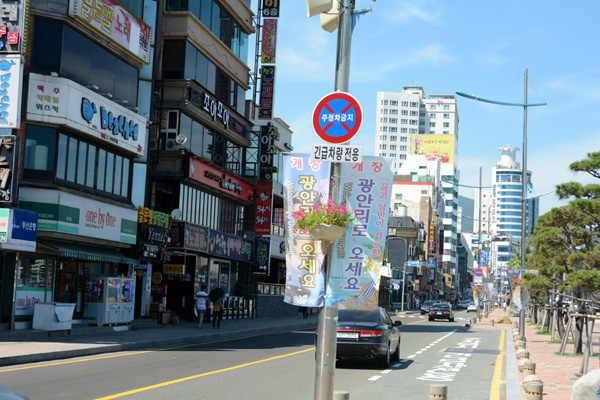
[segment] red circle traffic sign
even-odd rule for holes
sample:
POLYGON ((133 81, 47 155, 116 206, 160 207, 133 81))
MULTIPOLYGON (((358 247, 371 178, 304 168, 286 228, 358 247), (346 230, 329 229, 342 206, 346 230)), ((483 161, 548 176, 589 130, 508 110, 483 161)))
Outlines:
POLYGON ((475 269, 475 272, 474 272, 477 277, 479 277, 483 275, 483 270, 479 268, 475 269))
POLYGON ((343 92, 333 92, 323 97, 316 106, 313 113, 313 126, 318 136, 323 140, 329 143, 337 144, 347 142, 355 136, 358 132, 362 123, 362 110, 357 100, 350 94, 343 92))

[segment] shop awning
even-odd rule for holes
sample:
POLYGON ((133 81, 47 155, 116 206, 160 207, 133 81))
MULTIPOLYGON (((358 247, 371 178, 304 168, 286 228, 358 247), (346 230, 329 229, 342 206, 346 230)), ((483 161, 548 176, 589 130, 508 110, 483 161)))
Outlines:
POLYGON ((43 241, 42 244, 58 250, 61 257, 71 258, 92 261, 108 262, 117 263, 137 265, 141 262, 138 260, 127 257, 116 251, 109 249, 105 249, 82 245, 65 243, 61 242, 43 241))

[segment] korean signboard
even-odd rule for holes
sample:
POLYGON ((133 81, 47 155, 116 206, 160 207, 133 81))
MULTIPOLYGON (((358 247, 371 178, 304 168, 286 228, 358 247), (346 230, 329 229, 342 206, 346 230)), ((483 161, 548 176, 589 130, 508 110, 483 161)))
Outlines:
POLYGON ((273 202, 272 194, 273 190, 273 183, 270 181, 257 181, 257 189, 255 217, 255 235, 271 235, 272 208, 273 202))
POLYGON ((414 135, 413 138, 412 154, 419 155, 424 155, 429 160, 435 160, 439 159, 440 162, 444 164, 454 164, 455 142, 455 135, 423 134, 425 135, 414 135))
POLYGON ((270 18, 263 20, 262 30, 261 61, 262 64, 275 64, 276 60, 276 51, 277 29, 277 19, 270 18))
POLYGON ((137 210, 117 206, 72 194, 55 190, 27 188, 20 188, 19 193, 19 206, 24 209, 38 212, 38 230, 62 232, 94 238, 103 239, 131 244, 135 244, 137 235, 137 210))
POLYGON ((18 170, 19 138, 15 136, 0 136, 0 204, 5 204, 12 203, 17 201, 17 193, 18 183, 17 178, 18 170))
POLYGON ((309 307, 320 307, 324 306, 325 279, 322 267, 324 257, 321 248, 321 241, 314 240, 306 233, 302 234, 295 229, 295 222, 291 214, 302 208, 307 208, 316 205, 326 204, 329 196, 330 163, 309 162, 309 154, 283 153, 284 207, 286 230, 286 273, 284 301, 293 305, 309 307))
POLYGON ((274 86, 275 72, 275 66, 263 66, 260 70, 260 85, 259 112, 258 119, 273 119, 274 86))
POLYGON ((253 242, 247 239, 210 229, 209 234, 209 244, 208 253, 212 255, 225 257, 250 263, 253 249, 253 242))
POLYGON ((275 145, 275 142, 278 136, 276 127, 270 123, 267 125, 260 127, 259 144, 259 180, 272 180, 272 174, 278 172, 276 167, 273 166, 274 162, 274 158, 277 153, 277 149, 275 145))
POLYGON ((9 241, 12 230, 11 228, 13 216, 13 210, 8 208, 2 208, 0 211, 0 243, 5 243, 9 241))
POLYGON ((175 247, 179 247, 191 250, 204 252, 208 252, 209 229, 207 227, 186 222, 173 222, 169 230, 169 234, 171 241, 171 246, 175 247))
POLYGON ((249 183, 209 165, 199 159, 194 157, 190 157, 189 173, 189 177, 196 181, 217 189, 227 194, 233 195, 246 202, 251 203, 254 195, 254 186, 249 183))
POLYGON ((280 3, 279 5, 280 0, 262 0, 262 13, 264 17, 279 17, 280 3))
POLYGON ((20 128, 20 111, 22 79, 22 71, 21 56, 18 54, 11 54, 9 55, 0 55, 0 80, 1 84, 0 97, 0 128, 20 128))
POLYGON ((378 309, 379 301, 380 271, 382 267, 386 240, 393 180, 392 160, 369 156, 362 163, 352 164, 341 164, 340 197, 338 203, 346 202, 355 212, 357 220, 347 228, 345 236, 334 244, 334 251, 327 294, 327 307, 372 310, 378 309))
POLYGON ((146 121, 142 116, 103 97, 96 93, 81 86, 74 82, 64 78, 48 76, 31 73, 29 79, 29 86, 27 110, 27 118, 34 121, 41 121, 73 128, 141 157, 145 154, 146 134, 146 121))
POLYGON ((148 65, 151 59, 151 44, 152 34, 150 26, 134 15, 117 1, 111 0, 70 0, 69 15, 76 18, 96 31, 106 37, 110 39, 148 65))
POLYGON ((25 25, 25 9, 27 4, 27 12, 28 10, 28 1, 24 0, 0 0, 0 15, 2 19, 2 25, 0 25, 0 53, 15 52, 24 52, 23 34, 26 28, 25 25))
POLYGON ((255 242, 253 262, 253 274, 258 275, 267 275, 269 271, 268 271, 270 255, 270 237, 256 237, 255 242))
POLYGON ((37 236, 38 212, 30 211, 16 208, 12 208, 13 214, 12 220, 10 223, 12 226, 10 238, 6 243, 0 243, 0 248, 13 250, 35 252, 36 248, 37 236))

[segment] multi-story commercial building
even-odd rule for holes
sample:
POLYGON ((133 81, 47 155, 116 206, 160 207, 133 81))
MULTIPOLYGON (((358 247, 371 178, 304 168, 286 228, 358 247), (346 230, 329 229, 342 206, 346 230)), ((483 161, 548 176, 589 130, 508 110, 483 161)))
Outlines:
POLYGON ((402 92, 377 92, 376 137, 376 155, 395 158, 395 171, 400 171, 409 154, 425 155, 429 159, 438 159, 441 164, 441 176, 445 202, 445 215, 439 216, 443 219, 444 243, 440 261, 449 272, 456 271, 456 252, 458 227, 458 190, 459 172, 457 167, 458 155, 458 114, 455 97, 451 95, 432 95, 427 97, 421 86, 404 86, 402 92))

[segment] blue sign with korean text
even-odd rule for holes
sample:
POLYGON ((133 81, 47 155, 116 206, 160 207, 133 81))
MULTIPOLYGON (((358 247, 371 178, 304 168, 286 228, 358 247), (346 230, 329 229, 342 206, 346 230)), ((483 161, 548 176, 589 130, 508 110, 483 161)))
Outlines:
POLYGON ((415 268, 419 266, 419 261, 417 260, 410 260, 406 262, 407 268, 415 268))
POLYGON ((9 207, 5 207, 13 209, 12 233, 11 238, 8 242, 0 244, 0 248, 5 249, 9 249, 21 251, 36 251, 38 216, 38 212, 15 208, 9 207))

